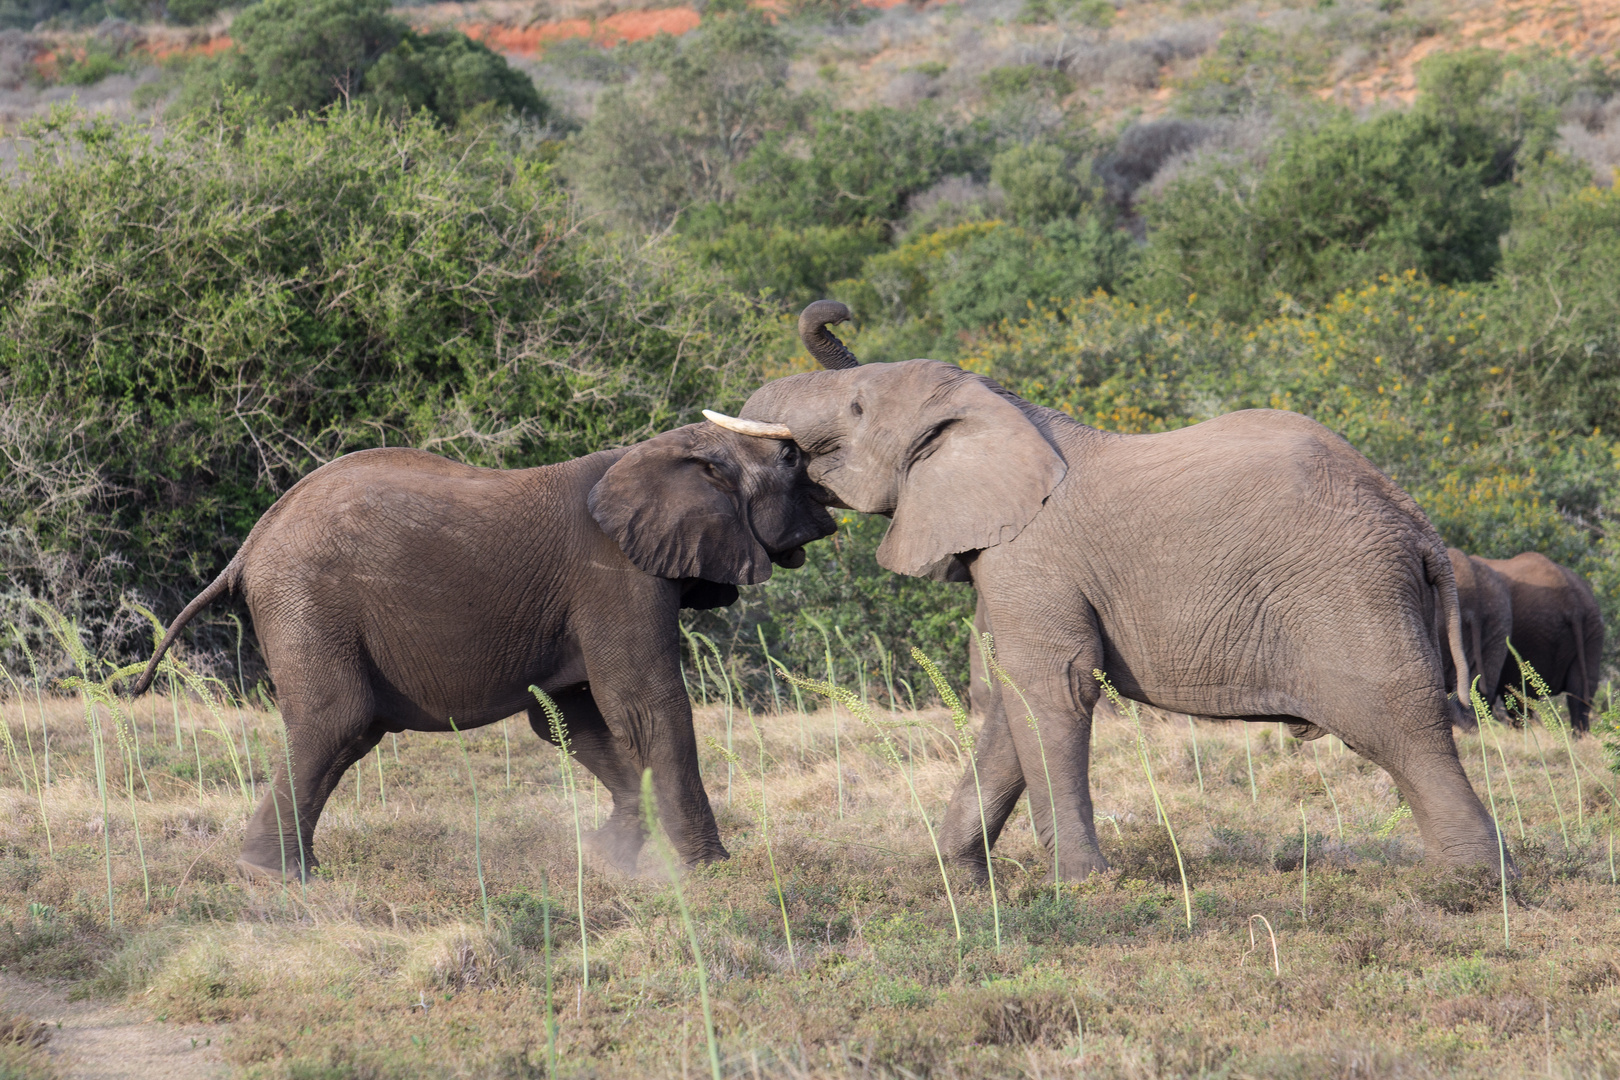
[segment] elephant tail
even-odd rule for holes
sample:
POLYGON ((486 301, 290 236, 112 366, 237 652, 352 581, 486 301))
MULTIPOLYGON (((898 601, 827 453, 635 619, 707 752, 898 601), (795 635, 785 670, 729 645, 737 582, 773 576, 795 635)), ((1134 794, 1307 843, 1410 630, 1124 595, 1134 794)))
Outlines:
POLYGON ((239 552, 216 579, 191 601, 169 627, 150 661, 132 690, 131 696, 140 696, 150 687, 162 658, 182 630, 200 610, 224 593, 237 587, 241 574, 241 553, 239 552))
POLYGON ((1457 703, 1460 716, 1466 717, 1462 726, 1471 727, 1473 718, 1469 695, 1471 679, 1466 646, 1463 638, 1460 608, 1453 570, 1444 545, 1426 548, 1423 558, 1428 582, 1437 591, 1440 613, 1446 627, 1448 642, 1456 674, 1457 703))

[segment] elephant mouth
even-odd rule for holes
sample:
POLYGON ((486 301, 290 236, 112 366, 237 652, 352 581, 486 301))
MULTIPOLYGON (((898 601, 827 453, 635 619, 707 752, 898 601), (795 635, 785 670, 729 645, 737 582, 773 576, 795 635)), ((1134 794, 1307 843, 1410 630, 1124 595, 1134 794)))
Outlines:
POLYGON ((770 559, 774 564, 787 569, 797 569, 803 566, 806 560, 806 553, 803 546, 797 546, 771 555, 770 559))

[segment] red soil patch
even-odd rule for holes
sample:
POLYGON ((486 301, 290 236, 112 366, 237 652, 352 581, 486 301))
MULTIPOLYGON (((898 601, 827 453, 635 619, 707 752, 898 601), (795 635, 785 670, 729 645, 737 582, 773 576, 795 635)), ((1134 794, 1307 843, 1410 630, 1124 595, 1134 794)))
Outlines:
POLYGON ((696 9, 681 7, 620 12, 597 22, 582 17, 519 27, 485 23, 465 23, 459 28, 469 36, 503 53, 527 56, 535 55, 549 43, 572 38, 586 38, 599 45, 611 46, 627 41, 639 41, 663 32, 678 36, 697 28, 701 20, 696 9))
POLYGON ((159 39, 149 38, 135 47, 139 50, 146 53, 156 61, 162 61, 178 55, 194 56, 192 55, 212 56, 231 47, 233 43, 229 36, 221 35, 200 42, 182 39, 170 38, 159 39))

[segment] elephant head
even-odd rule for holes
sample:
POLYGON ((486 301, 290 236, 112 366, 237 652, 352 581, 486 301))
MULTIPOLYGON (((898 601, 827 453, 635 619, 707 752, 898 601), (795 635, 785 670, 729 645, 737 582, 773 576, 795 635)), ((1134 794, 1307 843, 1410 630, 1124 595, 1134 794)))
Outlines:
MULTIPOLYGON (((840 506, 893 518, 877 554, 881 566, 902 574, 962 580, 958 555, 1011 541, 1033 519, 1066 472, 1066 464, 1017 400, 990 380, 937 361, 922 359, 898 363, 855 366, 791 376, 768 384, 753 395, 742 410, 745 423, 781 425, 809 457, 809 474, 840 506)), ((811 306, 801 319, 801 331, 813 353, 854 364, 854 356, 821 327, 849 314, 842 305, 824 301, 811 306)))
POLYGON ((825 506, 827 495, 808 478, 805 456, 782 428, 756 424, 746 435, 709 422, 676 429, 634 446, 606 471, 590 491, 586 505, 593 517, 636 567, 654 576, 673 579, 698 579, 730 586, 759 584, 770 577, 772 563, 793 568, 804 562, 803 545, 837 530, 825 506))

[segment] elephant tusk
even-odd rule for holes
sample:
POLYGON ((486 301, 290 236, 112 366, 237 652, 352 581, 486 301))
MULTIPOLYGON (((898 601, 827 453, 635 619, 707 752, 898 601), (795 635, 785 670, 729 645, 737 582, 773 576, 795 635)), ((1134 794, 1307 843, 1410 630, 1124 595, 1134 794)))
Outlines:
POLYGON ((774 424, 736 418, 715 411, 704 409, 701 413, 707 420, 721 427, 744 435, 785 440, 791 440, 793 436, 788 426, 781 424, 774 424))

